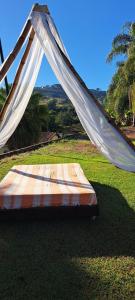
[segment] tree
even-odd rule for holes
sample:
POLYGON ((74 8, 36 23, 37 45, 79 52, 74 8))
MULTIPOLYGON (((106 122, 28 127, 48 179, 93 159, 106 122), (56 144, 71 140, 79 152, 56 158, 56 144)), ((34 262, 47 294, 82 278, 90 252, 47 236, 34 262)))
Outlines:
POLYGON ((132 125, 135 126, 135 81, 130 87, 129 95, 131 103, 131 106, 133 114, 133 121, 132 125))
POLYGON ((19 124, 17 128, 11 137, 8 142, 8 146, 10 150, 12 149, 24 147, 38 142, 42 129, 43 128, 47 128, 48 118, 48 112, 47 105, 40 104, 41 96, 42 95, 37 94, 33 94, 30 99, 29 103, 22 119, 19 124))
POLYGON ((128 22, 123 26, 123 30, 124 29, 122 34, 118 34, 113 40, 112 44, 112 48, 110 52, 107 57, 107 62, 111 62, 116 56, 123 54, 127 57, 130 53, 130 49, 134 46, 135 42, 135 23, 133 22, 128 22))
POLYGON ((48 109, 51 110, 56 110, 57 100, 58 99, 53 98, 55 99, 49 99, 48 104, 48 109))
POLYGON ((6 92, 4 88, 0 88, 0 110, 1 110, 6 98, 6 92))
POLYGON ((114 39, 112 45, 112 49, 108 56, 107 61, 111 62, 113 58, 117 55, 121 54, 125 54, 125 60, 122 62, 118 62, 117 65, 117 69, 112 79, 112 81, 107 92, 107 95, 105 105, 106 109, 114 116, 115 116, 116 121, 119 122, 124 125, 125 124, 130 121, 129 117, 130 117, 132 111, 131 110, 130 99, 129 94, 130 96, 130 88, 135 80, 135 23, 127 23, 129 24, 125 27, 127 31, 122 34, 117 35, 114 39))

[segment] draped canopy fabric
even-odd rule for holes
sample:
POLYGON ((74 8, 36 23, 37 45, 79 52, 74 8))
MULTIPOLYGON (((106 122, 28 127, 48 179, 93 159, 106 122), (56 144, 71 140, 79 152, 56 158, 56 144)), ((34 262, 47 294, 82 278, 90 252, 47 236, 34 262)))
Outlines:
POLYGON ((19 81, 17 88, 10 105, 9 105, 0 127, 0 147, 3 146, 14 131, 22 117, 32 92, 40 66, 43 54, 43 51, 58 80, 62 86, 68 97, 72 102, 76 110, 78 116, 82 124, 90 139, 105 156, 116 166, 125 170, 135 172, 135 152, 125 140, 117 129, 112 126, 87 91, 82 85, 64 59, 60 50, 60 48, 68 59, 69 59, 68 55, 50 15, 40 12, 33 11, 31 15, 31 22, 35 32, 35 35, 31 50, 28 57, 19 81))
POLYGON ((9 105, 7 109, 3 119, 0 125, 0 148, 4 146, 17 127, 24 113, 32 93, 37 77, 42 60, 43 55, 43 51, 37 38, 35 34, 31 49, 28 56, 22 72, 17 85, 15 92, 9 105))

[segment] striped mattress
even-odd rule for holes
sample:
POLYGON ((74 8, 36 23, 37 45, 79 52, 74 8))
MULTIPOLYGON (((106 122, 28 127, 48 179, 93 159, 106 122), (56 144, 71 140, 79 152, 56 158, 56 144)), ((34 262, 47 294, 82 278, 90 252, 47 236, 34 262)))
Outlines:
POLYGON ((75 163, 71 163, 67 164, 53 164, 31 165, 19 165, 12 167, 8 173, 0 183, 0 209, 11 209, 30 208, 35 207, 58 206, 67 206, 96 205, 97 201, 95 192, 93 188, 86 178, 79 164, 75 163))

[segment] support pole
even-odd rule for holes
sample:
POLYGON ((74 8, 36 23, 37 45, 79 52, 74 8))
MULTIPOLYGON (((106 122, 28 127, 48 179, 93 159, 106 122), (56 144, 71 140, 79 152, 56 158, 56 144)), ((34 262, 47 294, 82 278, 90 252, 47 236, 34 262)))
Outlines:
MULTIPOLYGON (((0 69, 0 82, 1 82, 3 78, 4 78, 10 67, 14 61, 22 46, 27 36, 30 31, 31 27, 32 27, 30 19, 28 19, 22 32, 17 41, 15 46, 13 50, 9 55, 5 61, 5 62, 0 69)), ((37 11, 47 13, 49 14, 49 11, 47 5, 44 5, 34 4, 32 8, 31 12, 33 11, 37 11)))
POLYGON ((33 39, 35 34, 34 29, 32 29, 29 39, 26 49, 23 55, 17 71, 12 87, 9 94, 3 107, 0 114, 0 121, 1 123, 3 119, 8 106, 10 103, 15 92, 20 76, 24 65, 28 56, 32 43, 33 39))
POLYGON ((0 82, 1 82, 3 78, 4 78, 10 67, 15 59, 21 48, 30 30, 31 26, 31 22, 32 21, 28 20, 24 28, 22 33, 19 38, 13 50, 5 61, 5 62, 0 69, 0 82))
MULTIPOLYGON (((4 56, 2 47, 1 38, 0 40, 0 54, 2 64, 4 61, 4 56)), ((9 91, 8 80, 7 79, 7 75, 4 80, 5 81, 6 95, 8 95, 9 91)))

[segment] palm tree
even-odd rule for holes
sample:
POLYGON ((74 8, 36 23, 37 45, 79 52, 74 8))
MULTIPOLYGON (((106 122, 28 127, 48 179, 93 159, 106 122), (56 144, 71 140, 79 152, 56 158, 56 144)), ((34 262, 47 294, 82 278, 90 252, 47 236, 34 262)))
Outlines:
POLYGON ((132 109, 133 115, 133 121, 132 125, 134 128, 135 124, 135 81, 130 87, 129 91, 129 95, 130 103, 132 109))
POLYGON ((108 55, 107 58, 107 62, 111 62, 115 57, 119 55, 124 54, 126 57, 130 55, 130 49, 132 49, 135 45, 135 22, 129 22, 125 24, 123 28, 123 32, 122 34, 118 34, 113 40, 112 45, 112 49, 108 55))
POLYGON ((125 59, 121 62, 117 62, 117 69, 115 74, 110 85, 107 93, 106 104, 106 108, 111 109, 116 114, 116 118, 123 121, 123 117, 125 120, 125 115, 132 110, 133 118, 134 121, 134 115, 133 106, 131 106, 131 89, 132 85, 135 80, 135 22, 129 22, 124 25, 122 34, 118 34, 113 40, 112 45, 112 49, 107 58, 107 62, 111 62, 116 56, 124 54, 125 55, 125 59))

